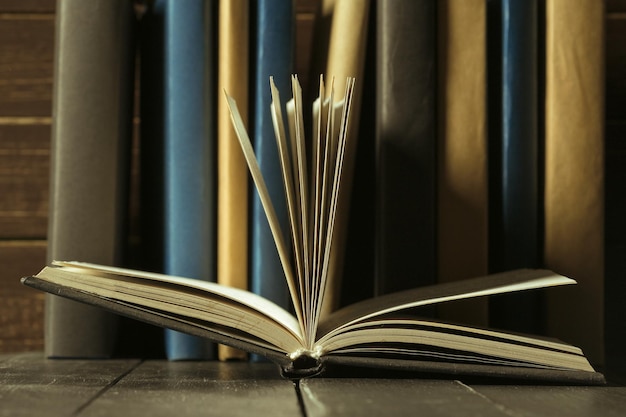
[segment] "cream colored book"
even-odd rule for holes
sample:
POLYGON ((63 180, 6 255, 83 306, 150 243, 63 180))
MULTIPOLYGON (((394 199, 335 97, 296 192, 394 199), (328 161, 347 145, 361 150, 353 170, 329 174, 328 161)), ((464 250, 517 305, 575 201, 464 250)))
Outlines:
POLYGON ((303 106, 299 84, 294 76, 292 100, 288 104, 288 118, 281 114, 279 93, 271 82, 273 100, 271 110, 281 162, 290 222, 289 231, 281 230, 236 102, 226 95, 235 130, 252 178, 261 198, 284 270, 293 305, 294 314, 259 296, 245 290, 203 281, 78 262, 55 262, 34 276, 23 278, 24 284, 162 326, 209 338, 217 342, 262 355, 278 364, 286 377, 299 378, 317 375, 325 370, 345 366, 373 367, 411 372, 480 375, 592 384, 604 382, 603 376, 595 371, 579 348, 563 342, 419 318, 419 307, 510 292, 573 284, 573 280, 546 270, 519 270, 471 279, 402 291, 359 302, 322 317, 321 312, 326 290, 336 228, 338 192, 343 185, 343 164, 355 79, 348 79, 345 90, 336 98, 332 83, 327 89, 321 78, 319 96, 314 105, 316 118, 312 145, 308 149, 302 122, 303 106))
POLYGON ((571 276, 580 283, 570 291, 549 293, 546 304, 547 328, 553 334, 584 346, 590 358, 601 365, 604 359, 604 200, 604 20, 604 2, 592 0, 579 1, 575 7, 565 0, 548 0, 546 4, 545 166, 544 203, 544 232, 543 259, 547 266, 571 276))

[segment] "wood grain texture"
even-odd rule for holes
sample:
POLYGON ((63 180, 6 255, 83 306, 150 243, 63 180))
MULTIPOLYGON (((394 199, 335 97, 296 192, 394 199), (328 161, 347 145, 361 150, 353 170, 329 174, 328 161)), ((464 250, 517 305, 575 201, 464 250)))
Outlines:
POLYGON ((50 14, 34 15, 22 15, 0 14, 0 116, 49 116, 51 112, 54 30, 54 15, 50 14))
POLYGON ((0 416, 76 415, 87 416, 172 416, 203 415, 236 416, 353 416, 374 415, 397 416, 547 416, 621 416, 626 399, 626 386, 587 387, 583 386, 542 386, 503 384, 493 385, 486 381, 466 381, 435 379, 339 378, 315 378, 302 381, 298 391, 292 382, 280 378, 274 365, 258 363, 183 362, 123 360, 46 360, 41 353, 0 355, 0 416))
POLYGON ((50 124, 45 119, 43 123, 31 124, 0 124, 0 197, 0 239, 21 239, 26 238, 45 239, 47 231, 48 201, 49 187, 50 124))
POLYGON ((312 379, 303 381, 301 389, 308 417, 343 415, 348 416, 379 415, 395 416, 402 415, 438 416, 459 415, 502 416, 501 412, 493 405, 466 386, 454 380, 373 379, 312 379))
POLYGON ((0 357, 0 398, 2 402, 1 416, 31 416, 44 415, 48 416, 75 415, 106 387, 111 384, 138 364, 138 360, 128 360, 58 361, 44 360, 42 353, 32 353, 0 357))
POLYGON ((502 415, 513 416, 568 416, 573 417, 592 416, 615 417, 623 415, 623 406, 626 402, 626 390, 622 387, 605 387, 598 389, 590 387, 544 386, 508 386, 474 386, 470 388, 475 394, 480 396, 493 405, 502 415))
POLYGON ((43 348, 43 324, 44 294, 20 285, 20 277, 38 272, 45 263, 46 249, 46 241, 40 241, 0 241, 0 301, 0 353, 40 350, 43 348))
POLYGON ((529 386, 473 384, 450 380, 384 379, 310 379, 302 382, 302 393, 308 416, 330 416, 395 415, 446 416, 464 415, 479 416, 596 416, 617 416, 623 414, 623 405, 626 398, 626 389, 622 387, 529 386))
POLYGON ((0 4, 0 13, 35 13, 54 12, 56 5, 56 0, 3 0, 0 4))
POLYGON ((181 362, 149 361, 144 363, 90 404, 81 415, 92 417, 118 415, 132 416, 149 415, 153 417, 175 415, 179 417, 209 414, 221 416, 300 416, 297 399, 291 382, 280 378, 276 366, 268 364, 254 364, 238 362, 226 363, 214 362, 181 362))

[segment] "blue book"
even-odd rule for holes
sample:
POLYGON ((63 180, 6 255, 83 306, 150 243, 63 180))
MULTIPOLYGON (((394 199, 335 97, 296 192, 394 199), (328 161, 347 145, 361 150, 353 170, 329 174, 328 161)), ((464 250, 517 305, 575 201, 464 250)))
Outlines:
MULTIPOLYGON (((500 101, 501 121, 500 132, 498 148, 500 155, 496 194, 498 198, 493 213, 497 223, 494 228, 492 268, 495 272, 524 267, 537 267, 539 254, 538 237, 538 191, 538 87, 538 9, 536 0, 501 0, 500 20, 501 30, 501 91, 500 101)), ((523 295, 508 295, 493 301, 493 325, 512 327, 519 331, 536 332, 541 328, 539 301, 536 294, 523 295)))
MULTIPOLYGON (((278 0, 259 0, 256 4, 255 14, 251 19, 254 23, 256 32, 252 63, 253 72, 252 77, 253 98, 252 141, 262 174, 265 179, 273 204, 280 221, 283 234, 289 235, 288 216, 277 146, 270 111, 271 99, 269 77, 272 76, 279 90, 285 94, 284 101, 290 98, 294 39, 294 9, 292 1, 278 0)), ((288 309, 290 299, 286 281, 269 225, 258 195, 255 190, 251 196, 250 231, 250 285, 252 291, 288 309)))
POLYGON ((502 121, 502 187, 503 223, 505 240, 503 259, 507 269, 533 266, 537 263, 538 185, 538 46, 537 32, 538 18, 537 2, 533 0, 504 0, 502 4, 502 121))
MULTIPOLYGON (((213 71, 213 37, 210 31, 214 29, 212 3, 201 0, 190 0, 183 3, 170 0, 157 0, 154 4, 154 14, 162 17, 163 55, 163 151, 164 155, 163 190, 163 270, 168 274, 213 281, 216 277, 215 234, 214 134, 213 71)), ((167 329, 164 337, 167 359, 174 360, 210 359, 214 357, 214 345, 203 339, 167 329)))

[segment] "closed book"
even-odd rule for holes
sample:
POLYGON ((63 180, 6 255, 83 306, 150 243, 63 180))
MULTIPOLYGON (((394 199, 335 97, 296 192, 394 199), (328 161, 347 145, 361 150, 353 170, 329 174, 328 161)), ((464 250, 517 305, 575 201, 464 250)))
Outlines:
MULTIPOLYGON (((490 103, 490 116, 492 120, 499 119, 490 131, 490 175, 493 187, 490 191, 490 268, 495 272, 514 268, 539 266, 539 216, 540 212, 539 179, 539 107, 539 41, 538 37, 539 13, 537 2, 524 0, 504 0, 491 3, 497 9, 489 16, 497 21, 491 27, 498 28, 489 35, 500 40, 492 43, 497 47, 489 50, 492 72, 499 75, 490 78, 493 82, 489 88, 494 90, 490 97, 499 96, 490 103)), ((490 299, 490 321, 493 326, 525 332, 538 332, 542 329, 541 301, 537 294, 514 294, 490 299)))
MULTIPOLYGON (((100 0, 87 2, 70 0, 59 3, 57 11, 53 105, 51 182, 48 242, 48 259, 87 259, 107 265, 118 265, 122 263, 126 239, 129 156, 132 121, 134 34, 135 17, 131 3, 121 0, 100 0)), ((72 357, 91 358, 112 356, 116 342, 116 316, 105 312, 50 295, 46 300, 45 329, 45 354, 49 357, 72 357)))
MULTIPOLYGON (((218 5, 218 73, 217 78, 218 86, 216 94, 217 104, 217 150, 217 277, 219 283, 243 289, 248 288, 248 191, 248 175, 243 155, 238 147, 227 106, 222 91, 227 90, 239 103, 244 123, 248 124, 249 92, 249 3, 244 0, 221 0, 218 5)), ((245 357, 244 353, 225 346, 219 346, 219 359, 232 359, 245 357)))
POLYGON ((376 152, 376 199, 377 203, 376 254, 376 287, 378 295, 432 283, 436 276, 436 145, 436 81, 437 77, 436 2, 431 0, 406 0, 377 3, 377 55, 376 152))
MULTIPOLYGON (((171 0, 158 0, 153 5, 154 13, 162 22, 162 40, 156 41, 163 46, 162 61, 151 64, 163 65, 161 82, 145 88, 163 88, 163 119, 157 121, 163 127, 163 256, 163 269, 166 274, 215 281, 215 193, 215 115, 214 60, 214 10, 213 3, 196 0, 186 2, 183 6, 171 0)), ((165 345, 167 357, 172 360, 209 359, 213 357, 214 345, 203 339, 167 329, 165 333, 165 345)), ((155 121, 149 119, 142 122, 148 124, 155 121)))
MULTIPOLYGON (((251 133, 254 149, 280 222, 282 230, 287 230, 288 226, 287 208, 283 197, 284 189, 277 145, 268 104, 272 102, 268 79, 272 76, 279 90, 286 92, 291 91, 290 84, 293 65, 294 39, 294 5, 292 1, 276 0, 260 0, 255 4, 254 19, 255 42, 251 47, 254 57, 252 62, 253 116, 251 133)), ((259 197, 256 191, 252 191, 250 203, 250 286, 252 291, 286 308, 289 303, 289 295, 284 275, 276 247, 259 197)))
POLYGON ((547 297, 547 330, 557 336, 584 346, 590 359, 596 363, 603 363, 604 343, 604 156, 604 2, 590 0, 580 1, 574 8, 567 0, 548 0, 546 5, 545 180, 544 184, 545 222, 543 254, 545 265, 567 274, 578 281, 577 289, 563 294, 549 293, 547 297))
MULTIPOLYGON (((336 94, 341 95, 345 90, 348 77, 356 77, 356 84, 352 111, 353 122, 348 133, 345 166, 345 176, 338 204, 337 219, 337 229, 335 245, 338 249, 331 260, 328 293, 324 300, 323 316, 340 307, 342 279, 345 253, 344 247, 347 237, 347 229, 352 187, 352 175, 354 170, 362 92, 362 84, 369 23, 370 0, 323 0, 321 4, 315 27, 315 41, 312 66, 325 76, 328 85, 333 84, 336 94)), ((318 79, 312 79, 316 85, 318 79)))
MULTIPOLYGON (((439 282, 449 282, 488 272, 488 254, 487 105, 486 30, 487 26, 486 5, 483 0, 457 1, 437 1, 438 29, 438 127, 437 132, 438 196, 437 227, 438 276, 439 282)), ((481 325, 487 325, 487 303, 483 300, 474 300, 463 304, 438 306, 438 314, 445 319, 481 325)))

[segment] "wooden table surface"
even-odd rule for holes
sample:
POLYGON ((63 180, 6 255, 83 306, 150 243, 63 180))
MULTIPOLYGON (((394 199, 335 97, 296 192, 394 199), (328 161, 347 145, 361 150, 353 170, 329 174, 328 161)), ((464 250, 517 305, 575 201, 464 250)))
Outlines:
POLYGON ((495 381, 472 382, 448 379, 373 378, 355 377, 315 378, 303 381, 297 386, 292 382, 281 378, 275 365, 262 363, 172 362, 161 360, 144 361, 133 359, 107 360, 46 360, 41 353, 0 354, 0 416, 176 416, 309 416, 361 416, 370 415, 399 416, 403 415, 436 416, 626 416, 626 386, 615 384, 600 387, 502 384, 495 381))

